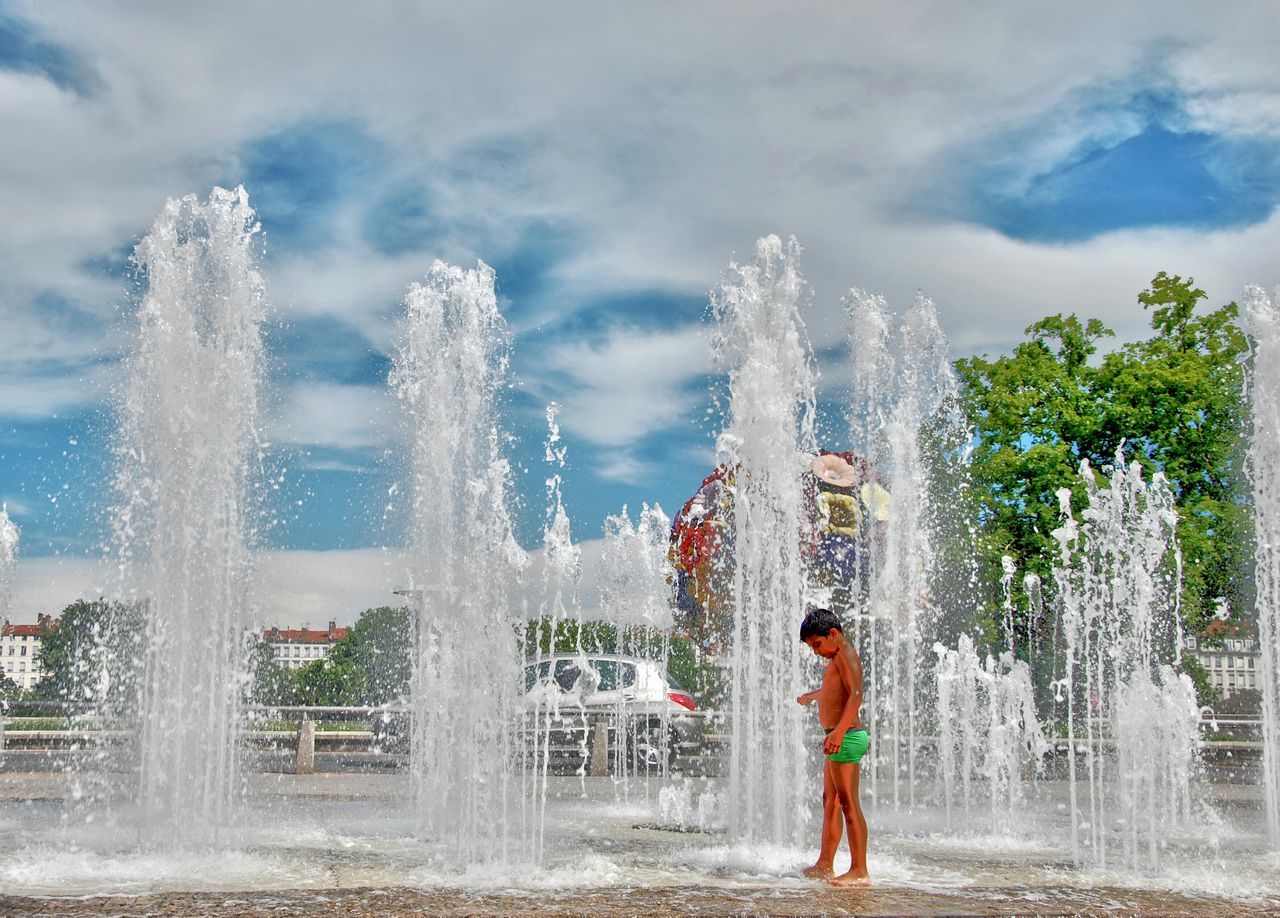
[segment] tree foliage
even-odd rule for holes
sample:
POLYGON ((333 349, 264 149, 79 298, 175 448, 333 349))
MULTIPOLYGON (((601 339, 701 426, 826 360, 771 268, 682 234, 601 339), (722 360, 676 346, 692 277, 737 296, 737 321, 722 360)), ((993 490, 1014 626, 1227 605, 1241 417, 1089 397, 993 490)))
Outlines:
POLYGON ((136 704, 144 663, 145 637, 145 618, 142 604, 80 600, 62 609, 59 627, 46 630, 42 635, 38 662, 47 673, 30 693, 38 700, 93 701, 129 711, 136 704))
POLYGON ((342 704, 382 705, 408 693, 411 666, 410 613, 406 607, 384 607, 365 610, 345 637, 334 645, 325 662, 333 672, 327 677, 334 690, 344 697, 359 697, 358 701, 335 702, 342 704))
POLYGON ((987 584, 999 581, 1001 555, 1010 555, 1023 570, 1039 574, 1047 585, 1056 547, 1050 534, 1060 523, 1057 489, 1070 487, 1075 508, 1086 505, 1079 464, 1086 458, 1096 471, 1113 462, 1122 444, 1129 459, 1140 461, 1148 473, 1164 472, 1178 500, 1178 534, 1184 557, 1184 613, 1194 627, 1212 613, 1215 597, 1227 597, 1238 608, 1243 538, 1247 517, 1237 491, 1244 338, 1236 324, 1237 308, 1234 302, 1205 313, 1198 308, 1207 295, 1189 279, 1160 272, 1137 300, 1151 311, 1152 337, 1122 346, 1099 358, 1100 343, 1114 334, 1100 320, 1060 314, 1047 317, 1026 328, 1027 338, 1009 356, 964 358, 956 363, 966 413, 974 426, 973 480, 980 511, 980 541, 987 584))

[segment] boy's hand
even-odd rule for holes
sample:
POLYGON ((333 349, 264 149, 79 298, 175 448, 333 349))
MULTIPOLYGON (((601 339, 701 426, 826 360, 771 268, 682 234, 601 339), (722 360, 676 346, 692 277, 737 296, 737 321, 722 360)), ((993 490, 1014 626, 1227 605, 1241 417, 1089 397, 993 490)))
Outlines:
POLYGON ((829 755, 835 754, 841 747, 846 731, 834 730, 827 735, 823 744, 823 751, 829 755))
POLYGON ((809 692, 801 695, 796 699, 798 704, 804 706, 809 704, 816 699, 817 693, 815 692, 809 692))

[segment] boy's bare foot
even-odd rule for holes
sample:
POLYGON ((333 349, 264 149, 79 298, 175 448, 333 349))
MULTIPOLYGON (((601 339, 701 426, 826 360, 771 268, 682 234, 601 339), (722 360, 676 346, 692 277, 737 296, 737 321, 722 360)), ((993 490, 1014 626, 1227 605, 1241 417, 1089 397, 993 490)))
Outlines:
POLYGON ((851 869, 850 871, 837 877, 832 878, 830 881, 833 885, 844 887, 850 887, 869 886, 871 883, 869 876, 865 871, 857 872, 851 869))
POLYGON ((825 865, 818 863, 804 869, 803 873, 806 877, 831 879, 834 878, 834 870, 832 865, 825 865))

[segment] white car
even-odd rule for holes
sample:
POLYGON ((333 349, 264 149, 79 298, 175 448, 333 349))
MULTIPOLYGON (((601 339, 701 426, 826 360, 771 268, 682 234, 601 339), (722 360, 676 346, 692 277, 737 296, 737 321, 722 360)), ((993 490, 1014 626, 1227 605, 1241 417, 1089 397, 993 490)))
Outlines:
POLYGON ((664 673, 659 661, 633 657, 586 653, 579 654, 561 654, 529 660, 525 668, 525 690, 530 700, 557 701, 562 705, 581 705, 592 710, 607 710, 624 707, 631 712, 683 714, 698 708, 691 694, 668 673, 664 673))
POLYGON ((660 749, 665 748, 668 762, 673 763, 679 753, 696 753, 702 742, 703 726, 694 697, 667 672, 659 661, 636 657, 585 652, 580 654, 557 654, 532 659, 526 662, 524 683, 526 703, 554 709, 560 716, 587 715, 617 715, 627 723, 627 736, 642 748, 647 759, 662 755, 660 749), (665 721, 670 733, 665 737, 661 727, 665 721))

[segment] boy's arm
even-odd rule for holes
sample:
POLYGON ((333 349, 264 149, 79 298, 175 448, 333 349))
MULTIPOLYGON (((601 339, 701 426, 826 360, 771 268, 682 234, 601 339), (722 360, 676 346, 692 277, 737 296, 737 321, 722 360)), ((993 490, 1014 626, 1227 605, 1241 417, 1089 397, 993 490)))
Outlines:
POLYGON ((839 750, 845 735, 852 725, 857 716, 862 703, 862 672, 859 658, 850 646, 841 648, 834 661, 838 676, 843 682, 847 692, 847 699, 838 722, 827 736, 824 745, 824 751, 831 755, 839 750))
POLYGON ((818 699, 820 695, 820 690, 816 690, 799 695, 796 702, 803 706, 809 704, 818 699))

